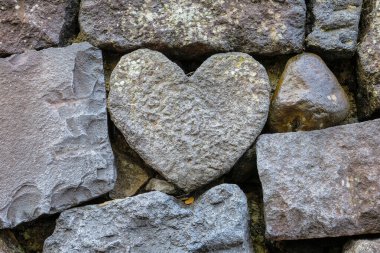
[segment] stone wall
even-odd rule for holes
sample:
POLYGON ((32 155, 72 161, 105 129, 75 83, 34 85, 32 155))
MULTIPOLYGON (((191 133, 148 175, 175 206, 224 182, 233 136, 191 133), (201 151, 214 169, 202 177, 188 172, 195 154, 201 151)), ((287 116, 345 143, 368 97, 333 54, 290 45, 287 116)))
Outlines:
POLYGON ((58 252, 137 252, 162 253, 166 252, 329 253, 380 252, 380 63, 380 0, 254 0, 164 0, 114 0, 0 0, 0 253, 58 252))

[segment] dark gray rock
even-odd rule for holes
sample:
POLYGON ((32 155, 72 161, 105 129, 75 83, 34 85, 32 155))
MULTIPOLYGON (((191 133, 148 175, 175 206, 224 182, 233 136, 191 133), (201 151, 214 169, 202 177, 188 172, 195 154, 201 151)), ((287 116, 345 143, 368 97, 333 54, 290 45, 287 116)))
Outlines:
POLYGON ((380 114, 380 0, 370 1, 374 4, 371 6, 372 10, 369 15, 367 22, 368 26, 365 30, 363 38, 362 37, 358 49, 358 80, 359 84, 358 95, 358 103, 359 101, 358 112, 360 118, 369 118, 380 114))
POLYGON ((161 51, 163 50, 189 58, 195 57, 217 51, 235 51, 268 55, 292 53, 302 51, 305 31, 306 9, 304 0, 272 1, 257 1, 245 0, 241 1, 229 0, 217 0, 213 1, 205 0, 175 0, 161 1, 155 0, 141 1, 82 0, 79 19, 81 32, 95 45, 104 49, 110 49, 124 52, 140 48, 149 48, 161 51))
POLYGON ((288 240, 327 237, 333 237, 360 234, 380 233, 380 120, 334 127, 316 131, 262 135, 257 142, 258 169, 263 188, 263 194, 267 236, 275 240, 288 240))
POLYGON ((379 253, 380 251, 380 239, 370 239, 366 240, 362 239, 363 240, 353 240, 347 243, 344 248, 343 253, 379 253))
POLYGON ((111 76, 109 98, 108 105, 112 120, 124 135, 129 145, 140 154, 144 161, 168 180, 188 192, 196 189, 227 173, 236 162, 252 144, 261 131, 266 121, 269 108, 269 100, 270 86, 265 69, 249 55, 241 53, 230 53, 214 55, 204 62, 191 77, 186 76, 179 66, 169 60, 161 53, 145 49, 140 49, 122 57, 111 76))
POLYGON ((178 191, 174 185, 164 180, 153 178, 148 182, 148 183, 145 188, 145 190, 150 191, 159 191, 168 194, 172 195, 177 193, 178 191))
POLYGON ((47 1, 41 0, 17 0, 0 0, 0 56, 21 53, 28 49, 40 49, 64 44, 74 33, 76 20, 79 8, 79 0, 51 0, 47 1))
POLYGON ((319 56, 309 53, 304 53, 291 58, 288 62, 278 84, 272 100, 269 116, 269 125, 271 130, 275 132, 286 132, 302 130, 311 130, 320 129, 336 125, 343 121, 348 116, 350 109, 349 101, 345 92, 334 75, 319 56))
POLYGON ((113 156, 108 137, 104 79, 101 52, 87 43, 80 43, 65 48, 49 49, 38 51, 31 51, 0 60, 0 165, 0 228, 12 227, 22 222, 31 220, 43 214, 59 212, 67 208, 105 193, 112 189, 115 176, 114 173, 113 156))
POLYGON ((359 24, 362 4, 362 0, 326 0, 322 1, 318 0, 310 0, 308 6, 310 12, 312 17, 312 32, 306 36, 306 43, 308 48, 331 58, 342 57, 352 57, 356 51, 359 28, 359 24))
POLYGON ((248 210, 246 197, 237 185, 224 184, 213 188, 200 197, 191 207, 185 207, 183 203, 170 196, 160 192, 150 192, 121 200, 117 200, 99 205, 89 206, 73 209, 63 212, 58 220, 56 229, 52 236, 45 241, 44 252, 55 253, 120 252, 160 253, 173 252, 179 253, 192 252, 204 252, 237 253, 252 252, 249 237, 248 210))

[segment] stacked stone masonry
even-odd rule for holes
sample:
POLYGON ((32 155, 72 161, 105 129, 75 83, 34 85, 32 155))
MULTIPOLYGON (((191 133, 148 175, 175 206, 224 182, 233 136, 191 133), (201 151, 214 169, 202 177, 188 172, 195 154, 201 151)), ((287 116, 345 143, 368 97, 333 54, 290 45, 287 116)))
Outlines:
POLYGON ((0 0, 0 253, 86 253, 101 252, 162 253, 166 252, 269 253, 380 253, 380 45, 380 0, 163 0, 51 0, 0 0))

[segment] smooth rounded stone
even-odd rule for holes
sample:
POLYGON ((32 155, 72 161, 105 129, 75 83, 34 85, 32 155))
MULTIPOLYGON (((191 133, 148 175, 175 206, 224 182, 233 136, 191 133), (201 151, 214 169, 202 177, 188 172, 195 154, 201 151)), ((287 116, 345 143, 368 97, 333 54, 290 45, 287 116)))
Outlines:
POLYGON ((178 193, 178 191, 174 185, 164 180, 153 178, 148 182, 148 183, 145 188, 146 191, 158 191, 171 195, 178 193))
POLYGON ((40 51, 31 51, 0 60, 0 161, 0 228, 13 227, 20 223, 32 220, 43 214, 55 213, 108 192, 113 188, 115 178, 113 156, 108 136, 107 125, 106 100, 101 51, 86 43, 82 43, 63 48, 53 48, 40 51))
POLYGON ((22 253, 24 252, 19 244, 11 231, 7 230, 3 230, 1 231, 0 232, 0 252, 3 253, 22 253))
POLYGON ((348 116, 350 108, 348 97, 334 75, 319 56, 309 53, 304 53, 293 57, 289 60, 281 77, 273 97, 269 115, 269 123, 270 129, 274 132, 286 132, 304 130, 312 130, 325 128, 339 124, 348 116))
POLYGON ((306 15, 306 6, 304 0, 271 1, 231 0, 174 0, 160 1, 156 0, 140 1, 82 0, 81 5, 79 19, 81 31, 91 43, 103 49, 108 49, 124 52, 140 48, 148 48, 160 51, 165 51, 188 58, 192 58, 216 52, 235 51, 267 55, 285 54, 303 51, 306 15))
POLYGON ((358 108, 359 118, 364 119, 380 115, 380 0, 373 0, 372 11, 371 11, 368 18, 368 26, 365 30, 364 35, 360 42, 358 49, 358 81, 359 85, 358 90, 358 100, 359 104, 358 108))
POLYGON ((57 226, 52 236, 45 241, 43 253, 59 253, 122 252, 137 252, 146 253, 155 252, 159 253, 172 252, 180 253, 195 252, 253 253, 249 238, 249 217, 246 197, 237 185, 224 184, 213 188, 204 194, 189 207, 173 197, 157 191, 143 194, 120 200, 116 200, 102 204, 71 209, 63 212, 57 222, 57 226))
POLYGON ((274 240, 292 240, 380 233, 380 119, 371 121, 328 128, 314 131, 261 135, 257 142, 257 159, 259 176, 262 183, 267 237, 274 240))
POLYGON ((196 189, 227 173, 236 162, 252 144, 260 133, 266 121, 269 108, 269 99, 270 87, 268 77, 263 66, 247 54, 239 53, 218 54, 211 57, 202 64, 192 76, 186 76, 180 67, 166 58, 163 54, 147 49, 140 49, 122 57, 111 76, 108 106, 112 121, 124 135, 129 145, 140 154, 144 161, 169 181, 188 192, 196 189))
POLYGON ((308 3, 308 8, 312 18, 311 31, 306 38, 306 44, 308 48, 321 54, 329 58, 334 58, 341 57, 345 58, 353 56, 356 52, 358 35, 359 33, 359 23, 361 14, 362 0, 310 0, 308 3))
POLYGON ((79 8, 79 0, 30 0, 26 1, 4 0, 0 0, 0 56, 21 53, 28 49, 40 49, 64 44, 75 32, 75 25, 79 8))
POLYGON ((360 240, 353 240, 347 243, 344 247, 343 253, 379 253, 380 251, 380 239, 364 239, 360 240))

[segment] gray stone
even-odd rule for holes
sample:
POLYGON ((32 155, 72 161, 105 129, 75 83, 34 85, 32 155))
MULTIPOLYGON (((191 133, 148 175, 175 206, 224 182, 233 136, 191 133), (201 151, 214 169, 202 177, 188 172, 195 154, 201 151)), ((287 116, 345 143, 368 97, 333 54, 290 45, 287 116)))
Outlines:
POLYGON ((113 156, 108 137, 107 127, 106 103, 101 51, 86 43, 80 43, 65 48, 47 49, 40 51, 31 51, 0 60, 0 165, 0 228, 15 226, 22 222, 31 220, 43 214, 59 212, 67 208, 105 193, 112 189, 114 180, 113 156))
POLYGON ((157 178, 152 178, 148 183, 145 188, 148 191, 159 191, 168 194, 172 195, 177 193, 178 191, 174 185, 164 180, 156 179, 157 178))
POLYGON ((372 12, 370 12, 368 20, 368 27, 366 27, 363 38, 362 37, 358 49, 358 80, 359 86, 358 93, 358 98, 359 104, 358 109, 359 117, 363 119, 375 116, 380 114, 380 0, 373 1, 372 12))
POLYGON ((362 0, 310 0, 308 6, 310 12, 312 17, 312 32, 306 36, 306 43, 308 48, 317 52, 323 54, 327 57, 352 57, 356 51, 359 28, 359 24, 362 4, 362 0))
POLYGON ((170 196, 160 192, 150 192, 121 200, 117 200, 99 205, 88 206, 69 210, 62 213, 58 219, 56 229, 52 236, 45 241, 44 252, 56 253, 119 252, 159 253, 174 252, 178 253, 193 252, 206 252, 235 253, 252 252, 249 237, 248 210, 246 197, 237 185, 224 184, 213 188, 197 199, 191 207, 185 207, 183 203, 170 196))
POLYGON ((369 239, 365 240, 363 239, 361 240, 353 240, 347 243, 344 247, 343 253, 380 253, 380 239, 369 239))
POLYGON ((319 56, 309 53, 304 53, 291 58, 288 62, 278 84, 272 100, 269 116, 269 125, 271 130, 275 132, 285 132, 303 130, 311 130, 320 129, 336 125, 345 120, 349 113, 350 109, 349 101, 345 92, 334 75, 319 56))
POLYGON ((186 76, 179 66, 169 60, 161 53, 145 49, 140 49, 122 57, 111 76, 109 98, 108 105, 112 120, 124 135, 129 145, 140 154, 144 161, 168 180, 188 192, 196 189, 227 173, 236 162, 252 144, 261 131, 266 121, 269 105, 270 86, 265 69, 249 55, 241 53, 230 53, 214 55, 204 62, 191 77, 186 76))
POLYGON ((185 57, 190 58, 214 52, 236 51, 250 53, 269 55, 292 53, 302 51, 305 31, 306 9, 304 0, 270 1, 257 1, 245 0, 241 1, 229 0, 175 0, 157 1, 159 0, 139 1, 82 0, 79 18, 81 31, 93 44, 103 49, 109 49, 124 52, 140 48, 149 48, 161 51, 165 51, 185 57))
POLYGON ((279 134, 269 134, 260 136, 257 142, 258 169, 263 188, 263 194, 267 236, 275 240, 288 240, 327 237, 332 237, 362 234, 380 233, 380 120, 379 120, 334 127, 316 131, 279 134))
POLYGON ((75 24, 79 8, 79 0, 51 0, 47 1, 43 0, 0 0, 0 56, 21 53, 28 49, 40 49, 64 44, 75 32, 75 24))
POLYGON ((110 192, 109 196, 113 199, 129 197, 135 195, 148 181, 150 177, 147 171, 145 171, 143 167, 136 163, 126 155, 118 152, 114 152, 116 159, 117 174, 117 178, 114 189, 110 192))

